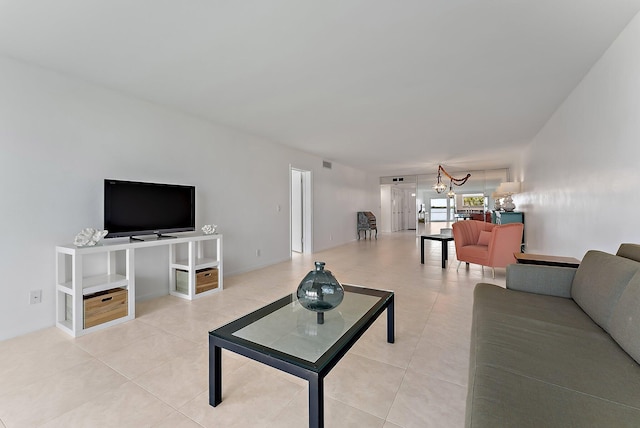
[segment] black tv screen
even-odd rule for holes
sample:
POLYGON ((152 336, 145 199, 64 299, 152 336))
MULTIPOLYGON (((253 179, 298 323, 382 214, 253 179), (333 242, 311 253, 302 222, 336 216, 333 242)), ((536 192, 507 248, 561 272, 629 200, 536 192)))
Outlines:
POLYGON ((191 231, 195 230, 195 186, 190 186, 139 182, 104 179, 104 229, 109 231, 106 238, 152 234, 160 235, 164 233, 173 232, 191 231))

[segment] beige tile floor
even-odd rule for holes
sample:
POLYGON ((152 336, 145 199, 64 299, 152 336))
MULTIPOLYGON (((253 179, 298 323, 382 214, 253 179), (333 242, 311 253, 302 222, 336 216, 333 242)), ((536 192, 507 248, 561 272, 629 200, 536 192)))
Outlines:
MULTIPOLYGON (((304 275, 313 268, 313 260, 322 260, 341 282, 394 290, 396 294, 396 343, 386 344, 386 317, 381 317, 327 376, 325 383, 326 427, 375 427, 386 428, 463 427, 472 297, 474 284, 483 281, 504 285, 504 269, 497 269, 495 280, 478 266, 457 269, 452 243, 450 249, 452 261, 446 270, 440 268, 440 242, 427 241, 425 266, 419 263, 419 241, 413 231, 379 235, 379 240, 362 240, 312 255, 295 255, 291 261, 225 279, 224 292, 191 302, 168 296, 136 304, 137 319, 74 340, 54 327, 0 343, 0 427, 303 427, 307 425, 307 384, 302 380, 223 350, 223 403, 215 408, 208 406, 207 332, 293 291, 304 275)), ((434 231, 447 225, 435 223, 434 231)))

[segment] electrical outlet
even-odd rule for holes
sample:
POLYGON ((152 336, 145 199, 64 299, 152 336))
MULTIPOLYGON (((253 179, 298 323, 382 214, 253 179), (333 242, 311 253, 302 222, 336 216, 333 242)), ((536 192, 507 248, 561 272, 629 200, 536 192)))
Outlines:
POLYGON ((29 296, 30 300, 30 304, 36 304, 41 303, 42 299, 42 290, 31 290, 29 296))
POLYGON ((259 257, 261 256, 261 251, 262 250, 258 249, 256 251, 256 256, 259 257))

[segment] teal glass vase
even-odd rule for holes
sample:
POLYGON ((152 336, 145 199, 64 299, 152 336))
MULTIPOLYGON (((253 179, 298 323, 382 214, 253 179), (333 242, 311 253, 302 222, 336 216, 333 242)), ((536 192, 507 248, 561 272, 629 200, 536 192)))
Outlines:
POLYGON ((317 320, 318 324, 324 324, 324 312, 334 309, 341 303, 344 297, 344 289, 331 272, 325 269, 325 263, 316 261, 315 264, 315 270, 309 272, 301 282, 297 289, 297 299, 302 306, 307 309, 318 313, 317 320))

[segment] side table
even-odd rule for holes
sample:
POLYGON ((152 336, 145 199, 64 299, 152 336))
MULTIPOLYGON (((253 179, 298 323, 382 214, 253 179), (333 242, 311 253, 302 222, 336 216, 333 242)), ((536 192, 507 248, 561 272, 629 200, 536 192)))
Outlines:
POLYGON ((445 269, 446 267, 446 262, 448 259, 448 242, 452 241, 454 240, 453 236, 449 235, 439 234, 435 234, 431 235, 421 235, 421 264, 424 264, 424 243, 426 239, 440 241, 442 245, 442 253, 441 257, 442 263, 442 268, 445 269))
POLYGON ((578 268, 581 260, 571 257, 567 257, 546 255, 523 253, 514 253, 517 263, 524 264, 529 264, 553 266, 578 268))

